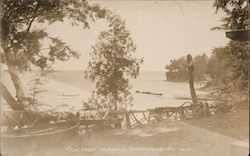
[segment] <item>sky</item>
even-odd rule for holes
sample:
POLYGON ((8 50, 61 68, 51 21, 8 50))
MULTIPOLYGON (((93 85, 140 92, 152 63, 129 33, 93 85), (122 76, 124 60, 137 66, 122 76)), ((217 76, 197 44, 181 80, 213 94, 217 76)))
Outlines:
MULTIPOLYGON (((98 3, 120 15, 126 22, 127 29, 131 32, 131 36, 134 42, 137 46, 137 50, 136 57, 144 58, 144 62, 141 66, 141 71, 164 71, 166 65, 172 60, 191 53, 193 56, 204 53, 211 55, 213 48, 218 47, 225 46, 228 40, 225 36, 225 31, 215 31, 210 28, 221 25, 221 18, 226 15, 222 12, 218 12, 216 15, 213 5, 213 1, 110 1, 91 1, 91 3, 98 3)), ((83 29, 80 27, 73 27, 66 23, 57 23, 47 27, 47 31, 53 36, 59 37, 67 43, 71 48, 81 52, 80 60, 72 59, 67 62, 56 63, 54 67, 57 70, 85 70, 90 59, 91 46, 92 46, 96 43, 98 34, 107 28, 106 23, 102 21, 95 22, 97 23, 92 23, 90 29, 83 29)))

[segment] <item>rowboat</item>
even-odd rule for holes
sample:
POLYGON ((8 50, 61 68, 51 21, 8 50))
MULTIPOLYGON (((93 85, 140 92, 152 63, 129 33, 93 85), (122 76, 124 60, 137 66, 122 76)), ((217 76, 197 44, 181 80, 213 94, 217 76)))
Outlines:
POLYGON ((77 134, 78 128, 80 123, 78 117, 75 116, 75 118, 70 120, 58 120, 57 117, 42 114, 45 112, 13 111, 7 111, 5 112, 1 112, 1 138, 3 145, 13 144, 17 145, 21 144, 21 145, 25 142, 30 142, 28 143, 35 142, 35 143, 42 142, 54 142, 63 138, 66 139, 73 136, 73 135, 77 134))
MULTIPOLYGON (((1 111, 1 126, 3 126, 7 127, 7 130, 10 130, 16 128, 28 127, 32 127, 38 125, 44 124, 48 124, 52 122, 57 122, 61 120, 63 120, 65 121, 59 113, 43 112, 25 111, 1 111)), ((67 120, 77 119, 76 115, 72 114, 67 114, 67 120)))
POLYGON ((4 132, 1 133, 1 138, 2 154, 5 155, 15 156, 16 155, 25 155, 31 152, 32 151, 36 151, 37 153, 44 152, 44 150, 49 150, 50 148, 54 148, 61 147, 66 144, 70 143, 74 138, 78 137, 78 133, 79 121, 73 120, 72 121, 68 121, 55 123, 51 124, 44 124, 38 125, 31 127, 26 128, 24 127, 16 129, 8 130, 4 132))

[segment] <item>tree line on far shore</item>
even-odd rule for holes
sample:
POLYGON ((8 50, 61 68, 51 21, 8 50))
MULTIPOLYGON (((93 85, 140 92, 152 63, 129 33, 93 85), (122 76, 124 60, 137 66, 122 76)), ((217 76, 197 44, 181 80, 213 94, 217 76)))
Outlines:
MULTIPOLYGON (((246 87, 248 79, 248 66, 249 52, 248 50, 249 46, 248 42, 231 41, 224 47, 214 48, 211 57, 208 56, 204 53, 200 55, 194 56, 193 64, 195 65, 194 78, 197 81, 209 81, 209 83, 217 84, 226 83, 232 81, 238 80, 242 83, 242 87, 246 87)), ((187 64, 185 56, 170 61, 170 64, 166 65, 166 79, 169 81, 188 81, 187 64)))
MULTIPOLYGON (((237 83, 237 86, 244 90, 248 88, 248 71, 249 49, 250 47, 249 42, 230 41, 225 47, 214 48, 211 56, 209 57, 204 53, 200 55, 194 56, 194 60, 193 63, 195 67, 194 76, 195 81, 208 81, 208 84, 215 85, 220 85, 232 83, 232 82, 237 83)), ((167 80, 172 81, 188 81, 187 65, 185 56, 172 60, 170 64, 166 65, 166 70, 167 70, 166 74, 167 80)))
MULTIPOLYGON (((177 59, 170 60, 170 64, 166 65, 166 79, 169 81, 188 81, 189 77, 188 76, 187 67, 186 56, 183 56, 177 59)), ((195 67, 194 76, 195 80, 198 81, 204 81, 208 79, 207 69, 209 61, 209 57, 204 53, 205 54, 195 56, 193 62, 195 67)))

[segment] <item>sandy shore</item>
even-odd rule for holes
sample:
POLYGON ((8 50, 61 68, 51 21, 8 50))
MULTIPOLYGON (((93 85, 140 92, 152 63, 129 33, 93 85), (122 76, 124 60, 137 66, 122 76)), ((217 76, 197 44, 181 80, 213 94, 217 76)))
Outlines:
MULTIPOLYGON (((53 110, 59 112, 72 112, 74 113, 80 110, 82 107, 83 102, 87 102, 91 94, 92 93, 67 84, 53 80, 51 77, 45 77, 47 78, 42 78, 40 82, 42 83, 42 84, 38 86, 40 91, 42 91, 41 93, 37 94, 36 98, 39 102, 39 111, 53 110)), ((21 80, 26 97, 27 96, 31 96, 33 88, 34 88, 34 82, 30 81, 33 80, 37 77, 35 74, 30 73, 27 73, 20 75, 21 80)), ((15 95, 15 91, 14 86, 10 78, 9 73, 8 75, 6 71, 1 77, 2 81, 7 87, 12 94, 13 95, 15 95)), ((1 103, 6 103, 3 98, 2 100, 1 98, 1 103)), ((4 110, 8 109, 8 107, 3 107, 3 111, 4 110)))

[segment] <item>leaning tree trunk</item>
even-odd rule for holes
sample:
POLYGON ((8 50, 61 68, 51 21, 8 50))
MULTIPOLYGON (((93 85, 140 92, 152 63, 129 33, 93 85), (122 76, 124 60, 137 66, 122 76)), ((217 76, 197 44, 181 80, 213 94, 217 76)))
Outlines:
POLYGON ((23 106, 19 104, 18 103, 11 94, 8 90, 6 86, 0 81, 0 87, 1 95, 4 99, 9 105, 11 108, 11 109, 16 110, 23 110, 23 106))
MULTIPOLYGON (((16 68, 15 70, 14 66, 10 65, 8 58, 8 48, 4 48, 2 44, 2 46, 4 51, 4 53, 2 53, 5 57, 6 60, 5 60, 8 67, 8 71, 11 77, 11 79, 14 85, 16 93, 17 100, 14 98, 8 90, 8 89, 1 81, 1 87, 0 85, 2 92, 1 90, 1 95, 6 101, 13 110, 19 110, 23 109, 23 107, 19 102, 25 98, 24 91, 22 87, 22 85, 17 73, 16 68)), ((2 63, 2 60, 1 61, 2 63)))

